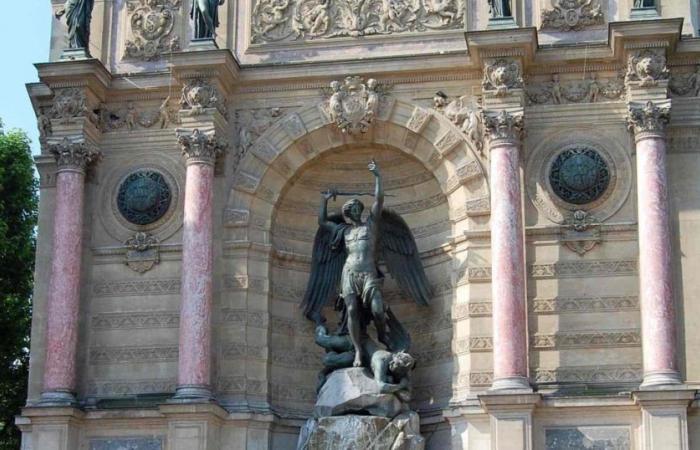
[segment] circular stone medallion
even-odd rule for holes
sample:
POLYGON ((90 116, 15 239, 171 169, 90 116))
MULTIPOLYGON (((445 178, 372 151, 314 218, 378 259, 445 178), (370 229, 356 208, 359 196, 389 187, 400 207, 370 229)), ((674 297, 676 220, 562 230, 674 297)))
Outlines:
POLYGON ((557 155, 550 169, 549 179, 553 192, 560 198, 566 202, 577 205, 587 204, 600 198, 608 188, 610 181, 610 172, 607 164, 601 155, 592 148, 583 146, 570 148, 557 155))
POLYGON ((157 221, 165 215, 170 206, 172 198, 171 191, 162 174, 153 170, 139 170, 128 175, 121 184, 118 191, 117 200, 118 209, 121 214, 128 222, 138 225, 148 225, 157 221))

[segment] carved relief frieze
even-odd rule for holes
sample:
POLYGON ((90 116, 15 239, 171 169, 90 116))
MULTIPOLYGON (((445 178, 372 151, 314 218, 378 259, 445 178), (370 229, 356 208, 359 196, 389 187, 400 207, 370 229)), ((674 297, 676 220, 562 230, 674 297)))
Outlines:
POLYGON ((559 74, 552 74, 552 81, 537 83, 528 83, 526 90, 528 105, 579 103, 591 103, 620 100, 625 91, 624 74, 620 73, 617 77, 599 81, 596 73, 591 73, 586 79, 573 81, 561 82, 559 74))
POLYGON ((140 128, 150 128, 157 126, 161 129, 180 123, 180 121, 169 97, 167 97, 162 102, 158 108, 138 107, 132 101, 124 105, 112 106, 102 105, 99 110, 99 123, 100 127, 103 132, 109 132, 124 129, 132 130, 140 128))
POLYGON ((127 0, 126 5, 131 31, 131 37, 125 42, 124 58, 131 58, 151 61, 159 58, 162 54, 180 50, 179 37, 173 33, 174 28, 181 4, 181 0, 127 0))
POLYGON ((582 298, 574 297, 536 298, 531 300, 529 304, 531 312, 539 314, 555 314, 610 311, 618 311, 639 310, 639 301, 637 296, 603 296, 599 297, 582 298))
POLYGON ((233 158, 233 167, 237 167, 239 163, 256 140, 272 125, 283 118, 290 108, 276 107, 271 108, 247 109, 236 110, 234 116, 236 133, 237 139, 235 151, 233 158))
POLYGON ((637 273, 637 261, 632 259, 628 260, 600 260, 578 261, 563 261, 547 264, 531 264, 529 274, 534 278, 564 278, 588 276, 588 277, 605 276, 620 276, 633 275, 637 273))
POLYGON ((484 133, 482 119, 482 113, 479 100, 473 97, 465 95, 459 97, 449 98, 443 91, 439 91, 434 95, 433 104, 433 108, 438 112, 442 114, 462 131, 467 137, 477 151, 481 152, 483 148, 483 141, 484 133))
POLYGON ((669 82, 669 90, 673 96, 680 97, 696 97, 700 96, 700 64, 698 64, 693 71, 689 72, 678 73, 674 71, 671 75, 669 82))
POLYGON ((180 293, 180 286, 181 282, 180 278, 168 278, 166 279, 130 280, 97 281, 93 286, 93 297, 109 297, 132 296, 161 295, 175 295, 180 293))
POLYGON ((197 115, 201 114, 207 110, 215 109, 226 118, 227 110, 224 100, 219 91, 209 80, 201 78, 188 79, 184 84, 182 89, 180 103, 181 108, 192 115, 197 115))
POLYGON ((600 2, 593 0, 552 0, 553 9, 543 11, 541 28, 542 30, 571 31, 578 31, 585 28, 604 24, 604 17, 602 12, 600 2))
POLYGON ((616 365, 612 366, 582 366, 562 367, 554 369, 538 368, 534 371, 534 379, 536 383, 560 383, 564 382, 573 383, 620 383, 629 382, 633 383, 638 382, 642 379, 642 367, 637 365, 616 365))
POLYGON ((389 86, 380 83, 376 80, 370 78, 365 82, 363 78, 358 76, 348 76, 342 83, 338 80, 330 82, 330 87, 326 92, 328 97, 325 105, 331 122, 335 124, 342 133, 353 135, 367 132, 371 124, 380 114, 380 109, 385 108, 388 101, 387 96, 389 86))
POLYGON ((178 361, 178 345, 173 346, 139 346, 117 347, 94 347, 89 350, 89 361, 91 365, 106 364, 120 364, 143 363, 178 361))
POLYGON ((584 348, 636 347, 641 346, 641 335, 639 330, 610 330, 608 331, 560 332, 553 334, 535 334, 530 337, 531 348, 539 350, 567 349, 584 348))
POLYGON ((654 48, 652 49, 643 49, 632 52, 628 57, 628 64, 626 76, 626 81, 637 84, 641 87, 647 87, 656 86, 658 82, 669 78, 669 71, 666 65, 666 56, 664 48, 654 48))
POLYGON ((497 96, 504 96, 508 94, 509 90, 523 87, 523 81, 521 63, 515 59, 497 58, 489 58, 485 59, 484 74, 482 85, 483 90, 494 93, 497 96))
POLYGON ((142 380, 119 381, 115 380, 92 380, 87 383, 86 395, 94 397, 107 397, 130 396, 141 394, 170 393, 174 392, 177 384, 177 379, 146 379, 142 380))
POLYGON ((256 0, 253 7, 251 33, 253 43, 262 44, 283 41, 296 41, 326 39, 342 37, 360 38, 364 36, 438 30, 459 29, 463 27, 464 19, 464 3, 456 0, 354 0, 347 1, 327 0, 256 0))
POLYGON ((95 314, 91 319, 91 328, 99 330, 126 329, 174 328, 179 327, 179 313, 175 311, 154 311, 152 312, 105 313, 95 314))
POLYGON ((49 113, 49 118, 58 120, 62 124, 70 124, 76 119, 84 117, 94 123, 98 123, 98 117, 95 113, 93 108, 88 103, 85 89, 68 87, 69 88, 58 88, 54 90, 53 104, 49 113))

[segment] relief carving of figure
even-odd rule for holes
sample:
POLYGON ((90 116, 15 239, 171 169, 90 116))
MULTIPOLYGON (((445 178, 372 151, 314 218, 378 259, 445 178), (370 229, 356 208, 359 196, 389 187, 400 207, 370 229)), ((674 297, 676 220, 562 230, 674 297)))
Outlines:
POLYGON ((461 9, 458 5, 458 2, 454 0, 423 0, 423 6, 427 13, 430 14, 437 15, 440 19, 442 25, 446 25, 454 21, 461 13, 461 9))
POLYGON ((341 195, 358 195, 358 193, 342 193, 332 190, 323 193, 318 217, 319 227, 314 242, 312 257, 312 270, 302 304, 305 316, 318 326, 326 323, 322 310, 329 300, 338 296, 342 299, 341 308, 352 348, 352 366, 357 367, 376 367, 375 377, 386 380, 386 361, 395 352, 407 351, 410 344, 410 337, 384 302, 382 294, 384 275, 377 265, 381 255, 398 285, 418 304, 427 306, 431 293, 412 233, 403 219, 396 213, 384 208, 384 195, 382 179, 378 165, 372 160, 368 166, 375 179, 374 201, 367 221, 361 220, 364 206, 356 197, 343 204, 342 214, 328 215, 328 200, 341 195), (374 323, 379 342, 386 347, 388 353, 377 353, 376 346, 372 346, 367 339, 367 325, 374 323))
POLYGON ((193 0, 190 12, 190 17, 193 21, 194 33, 194 39, 209 39, 215 37, 215 29, 219 26, 218 7, 224 4, 225 0, 193 0))
POLYGON ((469 139, 478 151, 481 151, 483 147, 483 126, 481 118, 481 109, 478 103, 470 96, 465 95, 455 98, 450 101, 447 95, 443 91, 438 91, 434 96, 433 101, 435 109, 445 115, 446 118, 459 127, 462 132, 466 134, 469 139))
POLYGON ((310 3, 304 2, 297 4, 294 17, 293 28, 298 38, 307 36, 314 37, 321 36, 327 32, 330 26, 329 8, 330 4, 330 0, 320 0, 316 5, 310 3))
POLYGON ((89 55, 89 44, 91 16, 94 4, 94 0, 67 0, 63 8, 56 13, 56 18, 59 19, 65 15, 68 29, 68 34, 69 48, 73 49, 84 48, 89 55))
POLYGON ((257 3, 254 8, 253 15, 257 19, 259 28, 257 32, 264 35, 272 31, 276 28, 286 23, 289 19, 286 13, 290 5, 290 0, 265 0, 257 3))
POLYGON ((382 30, 386 32, 397 31, 403 31, 414 23, 417 18, 416 12, 419 10, 419 6, 414 6, 403 0, 382 0, 382 11, 380 17, 380 26, 382 30))

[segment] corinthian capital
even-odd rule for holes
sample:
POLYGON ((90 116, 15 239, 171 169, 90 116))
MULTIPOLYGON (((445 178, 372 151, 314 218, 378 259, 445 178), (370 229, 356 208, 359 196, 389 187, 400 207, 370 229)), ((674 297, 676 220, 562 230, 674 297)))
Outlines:
POLYGON ((66 137, 61 141, 48 144, 48 151, 55 157, 57 163, 58 171, 67 170, 73 170, 83 172, 86 170, 87 166, 96 161, 101 157, 101 153, 93 146, 85 142, 75 142, 66 137))
POLYGON ((499 113, 487 112, 483 112, 483 122, 485 134, 487 138, 492 145, 498 142, 506 142, 518 144, 524 135, 524 121, 522 113, 510 113, 502 109, 499 113))
POLYGON ((190 132, 181 130, 177 130, 178 141, 183 154, 187 160, 187 164, 198 163, 209 164, 213 165, 217 157, 221 155, 226 151, 228 144, 218 139, 213 131, 203 133, 198 128, 190 132))
POLYGON ((670 105, 663 105, 657 106, 653 101, 647 101, 647 104, 633 103, 628 104, 629 111, 628 120, 628 128, 635 133, 635 138, 655 136, 663 136, 670 117, 670 105))

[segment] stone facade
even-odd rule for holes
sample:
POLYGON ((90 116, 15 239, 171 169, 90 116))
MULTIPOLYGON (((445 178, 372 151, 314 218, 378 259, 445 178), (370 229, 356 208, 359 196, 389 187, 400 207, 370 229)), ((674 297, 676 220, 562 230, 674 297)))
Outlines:
POLYGON ((64 23, 55 21, 49 62, 38 64, 40 82, 28 86, 41 130, 42 154, 37 157, 41 193, 28 406, 18 418, 26 450, 123 449, 146 450, 293 449, 316 400, 315 384, 322 353, 298 307, 307 284, 320 190, 368 192, 373 186, 366 162, 374 157, 383 169, 388 206, 401 213, 413 231, 434 293, 429 309, 419 309, 387 278, 385 298, 411 333, 416 357, 411 408, 419 413, 427 449, 700 449, 700 336, 699 332, 700 208, 700 47, 698 10, 693 1, 659 0, 656 7, 635 8, 635 0, 512 1, 511 26, 489 18, 488 2, 473 0, 370 1, 230 0, 221 5, 215 46, 191 43, 190 0, 108 0, 94 4, 89 58, 67 59, 64 23), (341 102, 361 86, 364 98, 350 114, 341 102))

